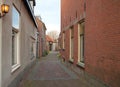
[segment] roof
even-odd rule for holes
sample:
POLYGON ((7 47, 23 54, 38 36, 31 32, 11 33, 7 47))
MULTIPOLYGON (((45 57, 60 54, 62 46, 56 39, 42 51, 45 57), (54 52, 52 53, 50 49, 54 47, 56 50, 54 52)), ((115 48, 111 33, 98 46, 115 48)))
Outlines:
POLYGON ((38 30, 42 28, 45 30, 47 30, 45 24, 44 24, 42 20, 41 22, 41 19, 37 16, 36 15, 36 19, 38 26, 38 30))
POLYGON ((55 41, 52 39, 53 38, 48 35, 46 35, 46 40, 50 42, 50 41, 53 42, 55 41))
POLYGON ((30 13, 30 17, 31 16, 34 23, 36 27, 38 27, 37 22, 36 22, 34 13, 31 6, 30 5, 29 1, 28 0, 24 0, 25 4, 25 6, 26 6, 29 13, 30 13))

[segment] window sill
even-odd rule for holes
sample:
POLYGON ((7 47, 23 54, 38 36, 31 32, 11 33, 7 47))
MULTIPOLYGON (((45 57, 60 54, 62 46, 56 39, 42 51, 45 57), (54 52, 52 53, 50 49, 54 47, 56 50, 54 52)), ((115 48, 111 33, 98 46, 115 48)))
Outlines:
POLYGON ((85 68, 85 64, 81 62, 78 62, 77 65, 83 68, 85 68))
POLYGON ((35 57, 36 56, 33 56, 29 59, 33 60, 35 57))
POLYGON ((74 62, 74 60, 73 59, 69 59, 70 62, 74 62))
POLYGON ((12 69, 11 73, 15 72, 20 66, 20 64, 16 64, 12 66, 12 69))

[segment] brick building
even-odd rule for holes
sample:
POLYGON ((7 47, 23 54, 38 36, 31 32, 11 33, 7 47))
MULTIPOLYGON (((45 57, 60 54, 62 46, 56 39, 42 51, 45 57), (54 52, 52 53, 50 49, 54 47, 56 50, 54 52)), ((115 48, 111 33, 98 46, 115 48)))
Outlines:
POLYGON ((46 35, 46 47, 48 51, 52 51, 53 47, 53 42, 54 42, 53 38, 48 35, 46 35))
POLYGON ((64 60, 68 61, 72 63, 76 66, 80 66, 82 70, 91 75, 95 77, 107 85, 111 87, 119 87, 120 85, 120 36, 120 1, 118 0, 74 0, 61 0, 61 31, 59 39, 60 48, 61 48, 60 52, 64 60))
MULTIPOLYGON (((36 39, 37 28, 37 24, 35 19, 34 12, 35 0, 0 0, 0 5, 2 4, 6 4, 10 7, 9 11, 5 16, 1 17, 0 18, 0 87, 17 87, 17 85, 21 80, 24 73, 30 68, 32 64, 34 64, 36 57, 36 45, 37 37, 36 39)), ((0 11, 1 13, 1 9, 0 11)))
POLYGON ((37 42, 38 40, 37 46, 37 51, 38 49, 37 53, 37 56, 38 58, 44 55, 44 54, 46 50, 46 30, 47 30, 45 25, 42 21, 40 17, 39 16, 37 17, 36 18, 38 25, 38 37, 37 35, 38 39, 37 42))

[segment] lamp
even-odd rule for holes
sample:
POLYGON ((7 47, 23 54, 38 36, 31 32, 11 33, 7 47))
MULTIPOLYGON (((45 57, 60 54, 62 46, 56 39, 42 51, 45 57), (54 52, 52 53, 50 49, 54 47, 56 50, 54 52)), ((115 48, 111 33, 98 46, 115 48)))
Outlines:
POLYGON ((4 16, 5 16, 5 14, 9 12, 9 5, 5 4, 3 4, 2 3, 1 8, 0 18, 4 16))

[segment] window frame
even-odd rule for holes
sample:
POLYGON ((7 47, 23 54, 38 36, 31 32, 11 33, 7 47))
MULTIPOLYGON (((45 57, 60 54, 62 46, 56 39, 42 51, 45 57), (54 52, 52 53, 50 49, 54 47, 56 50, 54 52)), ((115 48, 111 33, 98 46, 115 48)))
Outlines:
POLYGON ((84 45, 85 47, 84 43, 85 39, 84 41, 85 35, 85 20, 82 20, 82 21, 78 23, 78 65, 79 65, 84 68, 85 67, 85 63, 84 52, 84 45))
MULTIPOLYGON (((15 5, 12 5, 12 60, 11 61, 12 70, 11 71, 13 73, 14 71, 17 70, 21 65, 20 65, 20 13, 17 8, 15 7, 15 5), (15 15, 13 11, 16 10, 18 14, 19 19, 18 20, 19 22, 18 22, 18 28, 15 28, 13 21, 14 21, 14 19, 13 19, 13 15, 15 15), (13 41, 13 33, 15 33, 15 37, 14 38, 16 39, 13 41), (13 59, 13 56, 14 56, 14 59, 13 59), (15 50, 15 52, 13 50, 15 50), (15 45, 13 46, 13 45, 15 45), (14 9, 14 10, 13 9, 14 9), (13 44, 14 43, 14 44, 13 44)), ((17 21, 15 20, 15 21, 17 21)))
POLYGON ((63 32, 62 43, 63 41, 62 49, 65 50, 65 32, 63 32))
POLYGON ((35 38, 32 36, 30 36, 30 44, 29 42, 30 46, 29 44, 30 48, 30 59, 33 60, 36 56, 36 47, 35 38))
POLYGON ((69 59, 72 63, 74 60, 74 28, 72 26, 70 29, 70 55, 69 59), (72 58, 72 56, 73 56, 73 57, 72 58))

